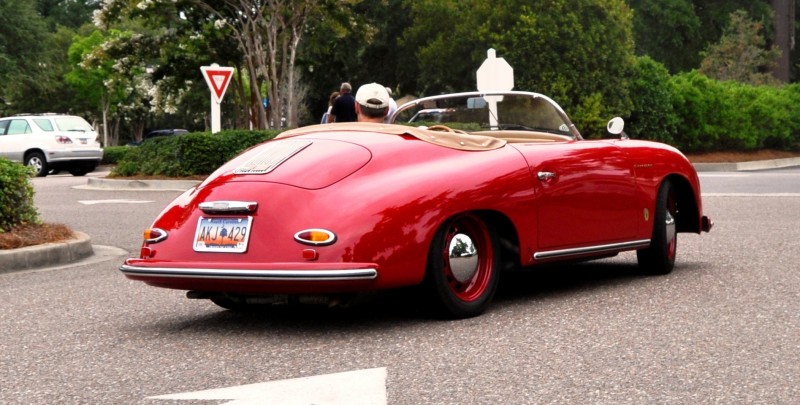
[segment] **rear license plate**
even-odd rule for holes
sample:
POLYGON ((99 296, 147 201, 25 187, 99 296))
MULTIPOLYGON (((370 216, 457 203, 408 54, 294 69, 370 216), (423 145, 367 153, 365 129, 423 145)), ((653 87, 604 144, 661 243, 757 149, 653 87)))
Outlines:
POLYGON ((252 216, 246 217, 242 217, 210 218, 200 217, 196 230, 193 246, 194 251, 205 252, 243 253, 247 251, 252 222, 252 216))

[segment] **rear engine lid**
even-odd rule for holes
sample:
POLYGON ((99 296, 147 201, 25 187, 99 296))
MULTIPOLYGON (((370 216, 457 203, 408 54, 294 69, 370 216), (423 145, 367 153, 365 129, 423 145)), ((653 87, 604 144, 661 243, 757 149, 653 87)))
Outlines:
POLYGON ((308 189, 320 189, 335 183, 355 172, 368 163, 373 155, 363 146, 347 142, 327 139, 301 139, 295 138, 271 141, 251 150, 227 164, 224 171, 234 173, 233 177, 225 180, 232 181, 265 181, 285 184, 308 189))

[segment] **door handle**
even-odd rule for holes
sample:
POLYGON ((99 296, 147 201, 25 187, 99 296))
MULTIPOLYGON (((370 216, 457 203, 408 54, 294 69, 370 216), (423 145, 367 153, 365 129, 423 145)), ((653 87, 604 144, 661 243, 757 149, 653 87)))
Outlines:
POLYGON ((547 182, 551 181, 556 178, 556 174, 552 172, 540 171, 537 176, 540 181, 547 182))

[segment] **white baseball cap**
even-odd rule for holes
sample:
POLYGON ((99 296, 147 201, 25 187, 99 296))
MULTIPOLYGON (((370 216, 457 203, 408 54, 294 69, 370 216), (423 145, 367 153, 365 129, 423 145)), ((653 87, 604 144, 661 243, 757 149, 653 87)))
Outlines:
POLYGON ((380 109, 388 107, 389 103, 390 97, 385 87, 376 83, 369 83, 371 84, 362 85, 358 90, 355 97, 356 101, 362 106, 371 108, 380 109))

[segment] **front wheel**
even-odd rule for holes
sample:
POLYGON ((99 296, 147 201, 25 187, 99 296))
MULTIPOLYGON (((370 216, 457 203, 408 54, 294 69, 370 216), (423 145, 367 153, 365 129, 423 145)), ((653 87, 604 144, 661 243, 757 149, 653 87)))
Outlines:
POLYGON ((499 280, 500 259, 497 238, 492 229, 478 216, 471 214, 462 214, 448 221, 436 233, 429 253, 426 276, 426 283, 433 298, 445 315, 455 318, 466 318, 479 315, 487 309, 496 291, 499 280))
POLYGON ((677 233, 676 228, 677 204, 670 180, 665 180, 659 190, 656 203, 656 210, 653 217, 654 221, 650 247, 636 251, 639 266, 644 272, 652 274, 668 274, 673 270, 677 251, 677 233))

